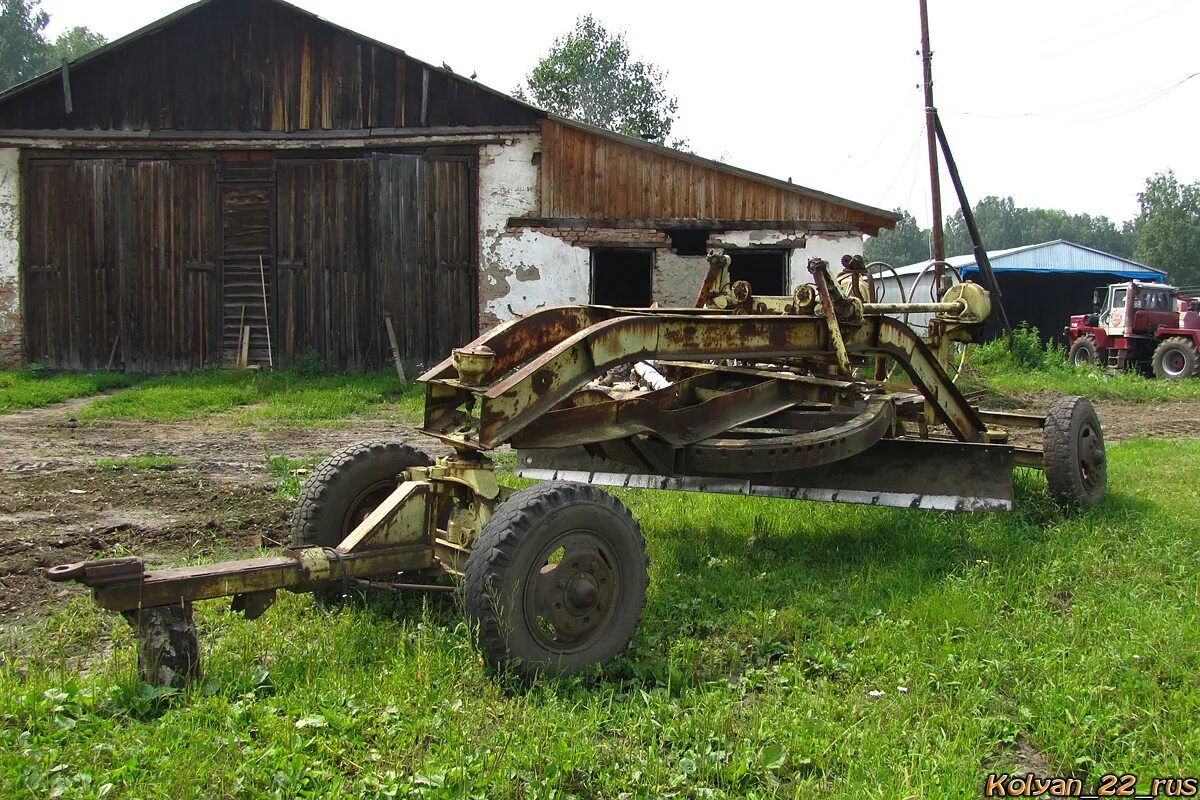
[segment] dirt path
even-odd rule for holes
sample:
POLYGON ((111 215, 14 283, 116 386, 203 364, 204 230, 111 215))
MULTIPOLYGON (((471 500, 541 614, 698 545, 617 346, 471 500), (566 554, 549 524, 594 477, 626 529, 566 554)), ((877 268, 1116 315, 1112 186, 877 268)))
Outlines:
MULTIPOLYGON (((118 421, 81 424, 72 415, 94 397, 0 416, 0 625, 39 613, 71 590, 46 582, 39 568, 99 556, 136 553, 157 564, 251 549, 259 540, 286 542, 291 504, 274 496, 274 480, 265 468, 266 456, 306 457, 327 453, 354 441, 381 437, 411 441, 437 456, 447 448, 417 433, 411 424, 367 419, 345 428, 262 430, 235 426, 219 416, 204 420, 155 423, 118 421), (183 463, 170 469, 102 469, 96 464, 101 458, 118 459, 151 454, 171 456, 183 463)), ((1140 404, 1105 402, 1096 403, 1108 443, 1140 436, 1200 438, 1200 400, 1140 404)), ((1045 412, 1056 398, 1048 395, 1030 398, 1022 404, 1028 411, 1045 412)))
POLYGON ((135 553, 155 564, 254 548, 260 540, 286 542, 291 506, 275 496, 275 480, 266 469, 266 457, 279 455, 297 459, 327 453, 355 441, 384 438, 411 441, 436 456, 447 451, 446 447, 417 433, 411 424, 367 419, 346 428, 261 430, 234 426, 220 418, 160 423, 117 421, 84 424, 73 421, 73 413, 96 398, 86 398, 50 407, 0 416, 0 625, 37 612, 74 590, 48 583, 40 574, 40 568, 88 558, 135 553), (172 456, 182 464, 164 469, 102 469, 98 461, 152 455, 172 456))

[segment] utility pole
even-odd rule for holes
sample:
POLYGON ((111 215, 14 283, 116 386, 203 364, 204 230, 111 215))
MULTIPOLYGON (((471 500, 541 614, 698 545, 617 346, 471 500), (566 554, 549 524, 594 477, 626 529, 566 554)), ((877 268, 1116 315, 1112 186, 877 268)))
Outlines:
POLYGON ((937 113, 933 97, 932 64, 932 55, 930 43, 927 0, 919 0, 922 41, 923 76, 927 142, 932 203, 932 223, 931 228, 934 264, 934 283, 936 296, 940 299, 943 269, 941 263, 945 258, 939 171, 939 161, 937 147, 937 113))

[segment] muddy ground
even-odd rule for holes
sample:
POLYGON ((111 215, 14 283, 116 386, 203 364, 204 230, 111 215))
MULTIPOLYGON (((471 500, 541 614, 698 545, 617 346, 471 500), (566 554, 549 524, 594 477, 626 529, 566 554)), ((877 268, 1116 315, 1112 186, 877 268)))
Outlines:
MULTIPOLYGON (((310 457, 362 439, 385 438, 413 441, 435 455, 446 450, 405 423, 372 420, 337 429, 261 430, 235 426, 219 416, 204 420, 156 423, 116 421, 81 424, 71 414, 91 400, 84 399, 43 409, 0 415, 0 626, 35 616, 76 589, 50 583, 39 574, 43 567, 95 557, 136 553, 156 565, 247 551, 258 545, 287 542, 291 505, 275 495, 275 480, 266 469, 267 456, 310 457), (176 457, 182 464, 164 469, 99 468, 100 459, 118 459, 152 454, 176 457)), ((1200 399, 1147 404, 1097 403, 1107 442, 1141 436, 1200 438, 1200 399)), ((1045 412, 1054 397, 1035 397, 1019 405, 1028 411, 1045 412)))

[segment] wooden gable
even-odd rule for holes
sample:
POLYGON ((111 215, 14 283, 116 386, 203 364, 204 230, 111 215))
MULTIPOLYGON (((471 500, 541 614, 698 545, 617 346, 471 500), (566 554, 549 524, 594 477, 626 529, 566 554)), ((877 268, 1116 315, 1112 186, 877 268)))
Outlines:
POLYGON ((204 0, 78 60, 65 71, 59 70, 0 94, 0 130, 225 131, 268 132, 532 124, 541 112, 475 82, 408 57, 400 51, 338 27, 279 0, 204 0))

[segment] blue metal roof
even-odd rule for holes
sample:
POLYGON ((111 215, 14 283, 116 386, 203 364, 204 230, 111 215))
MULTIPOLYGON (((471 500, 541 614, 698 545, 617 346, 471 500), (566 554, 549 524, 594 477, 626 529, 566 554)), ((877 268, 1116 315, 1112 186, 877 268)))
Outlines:
MULTIPOLYGON (((1137 262, 1064 240, 1055 241, 989 252, 989 260, 994 271, 1019 271, 1039 273, 1056 273, 1069 272, 1109 274, 1134 279, 1164 282, 1167 273, 1137 262)), ((974 254, 952 257, 945 260, 962 274, 979 272, 974 254)), ((897 269, 901 275, 916 274, 930 262, 922 262, 897 269)))

